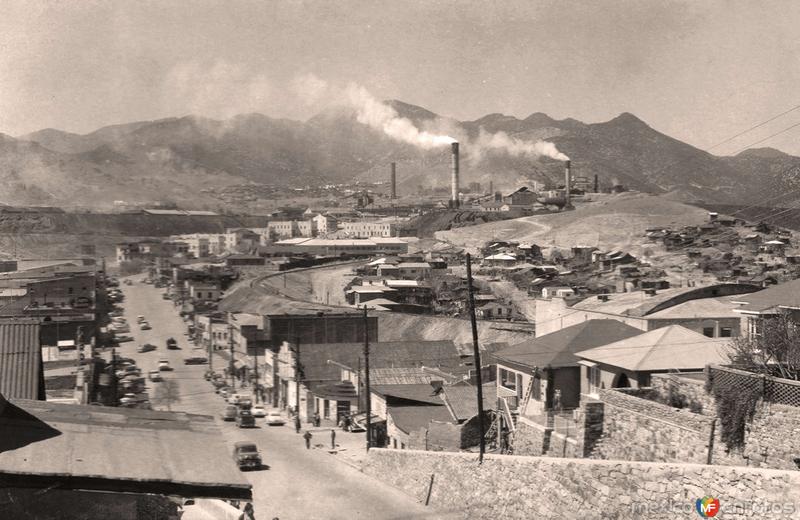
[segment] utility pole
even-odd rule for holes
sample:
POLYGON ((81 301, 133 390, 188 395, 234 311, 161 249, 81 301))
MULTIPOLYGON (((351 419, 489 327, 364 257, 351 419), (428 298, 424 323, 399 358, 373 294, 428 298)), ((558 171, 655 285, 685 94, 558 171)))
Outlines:
POLYGON ((300 353, 300 340, 299 336, 295 336, 295 361, 294 365, 295 379, 295 412, 299 421, 300 389, 301 374, 300 353))
POLYGON ((367 307, 365 304, 363 309, 364 323, 364 343, 365 377, 365 397, 366 419, 366 448, 368 452, 372 444, 371 415, 371 401, 370 378, 369 353, 368 311, 367 307))
POLYGON ((255 399, 255 403, 259 403, 259 386, 258 363, 258 346, 256 346, 254 350, 254 368, 255 384, 254 391, 255 399))
POLYGON ((229 369, 231 377, 231 385, 233 390, 235 390, 235 373, 234 356, 233 331, 233 325, 229 323, 228 329, 229 337, 229 352, 230 354, 229 369))
POLYGON ((479 464, 482 464, 485 451, 485 440, 483 404, 482 379, 480 355, 476 317, 475 310, 471 264, 471 256, 468 252, 466 255, 466 263, 468 287, 469 308, 472 332, 474 361, 476 372, 477 399, 479 435, 479 464))

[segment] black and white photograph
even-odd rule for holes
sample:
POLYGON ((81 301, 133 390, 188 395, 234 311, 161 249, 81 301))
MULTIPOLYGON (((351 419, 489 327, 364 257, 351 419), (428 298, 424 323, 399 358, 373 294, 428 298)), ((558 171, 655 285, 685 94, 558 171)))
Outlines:
POLYGON ((793 0, 0 0, 0 520, 600 520, 800 518, 800 5, 793 0))

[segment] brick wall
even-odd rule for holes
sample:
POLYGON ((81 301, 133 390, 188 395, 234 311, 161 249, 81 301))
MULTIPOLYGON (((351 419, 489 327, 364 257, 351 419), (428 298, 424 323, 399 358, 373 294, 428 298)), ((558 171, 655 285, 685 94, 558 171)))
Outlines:
POLYGON ((720 499, 722 518, 746 517, 795 518, 800 507, 800 472, 698 465, 489 455, 480 466, 476 454, 372 449, 368 455, 362 471, 400 489, 421 501, 427 497, 432 474, 434 479, 430 492, 430 507, 449 512, 449 518, 560 519, 579 518, 586 520, 616 519, 669 519, 694 517, 695 499, 708 495, 720 499), (771 505, 770 514, 731 514, 736 503, 750 504, 753 510, 771 505), (782 514, 777 513, 775 504, 780 504, 782 514))

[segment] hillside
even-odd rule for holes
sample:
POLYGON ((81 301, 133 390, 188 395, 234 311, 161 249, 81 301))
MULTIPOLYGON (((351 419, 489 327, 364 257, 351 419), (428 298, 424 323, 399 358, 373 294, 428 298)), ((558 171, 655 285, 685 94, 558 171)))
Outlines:
POLYGON ((535 243, 544 248, 569 248, 576 245, 594 246, 604 250, 623 249, 640 255, 644 245, 643 236, 647 228, 663 226, 675 228, 703 223, 708 219, 707 212, 702 209, 669 200, 659 196, 631 193, 599 197, 597 201, 582 205, 573 211, 528 217, 438 232, 435 238, 475 251, 485 242, 493 239, 535 243))
MULTIPOLYGON (((222 187, 252 183, 285 187, 317 186, 323 183, 353 181, 386 182, 388 162, 397 162, 399 190, 403 195, 415 195, 419 188, 443 186, 449 182, 449 154, 446 149, 423 150, 395 140, 359 122, 351 109, 327 109, 305 122, 277 119, 259 114, 240 115, 223 121, 191 116, 113 125, 82 136, 49 128, 16 139, 0 135, 0 180, 7 189, 0 193, 0 203, 109 206, 115 199, 136 202, 171 199, 187 207, 216 208, 230 203, 214 195, 222 187)), ((523 119, 501 114, 490 114, 473 121, 459 122, 406 103, 390 101, 396 112, 422 128, 437 124, 462 139, 462 182, 480 182, 485 190, 490 180, 497 189, 507 190, 535 180, 556 186, 564 175, 561 161, 517 155, 488 148, 478 155, 476 142, 489 133, 504 132, 515 139, 529 141, 548 140, 573 159, 573 175, 590 179, 596 174, 603 188, 619 183, 644 192, 669 194, 673 199, 717 203, 757 202, 773 193, 794 193, 800 185, 800 159, 775 150, 751 149, 732 157, 717 157, 655 130, 632 114, 625 113, 607 122, 588 124, 572 119, 557 120, 538 112, 523 119)))

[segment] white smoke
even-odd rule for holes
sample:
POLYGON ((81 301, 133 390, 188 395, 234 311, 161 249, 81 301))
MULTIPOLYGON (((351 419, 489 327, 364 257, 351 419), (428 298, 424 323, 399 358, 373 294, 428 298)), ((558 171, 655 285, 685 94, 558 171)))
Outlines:
POLYGON ((455 138, 445 135, 439 135, 418 129, 409 119, 401 117, 394 108, 378 100, 363 87, 351 83, 346 90, 348 100, 356 112, 357 120, 361 123, 381 131, 386 135, 394 139, 414 145, 424 149, 430 149, 458 142, 455 138))
POLYGON ((468 154, 478 163, 488 151, 500 151, 515 157, 523 156, 532 157, 547 157, 555 160, 566 161, 570 158, 559 151, 553 143, 546 141, 526 141, 510 136, 506 133, 501 131, 493 134, 487 132, 481 127, 478 138, 469 143, 468 154))

